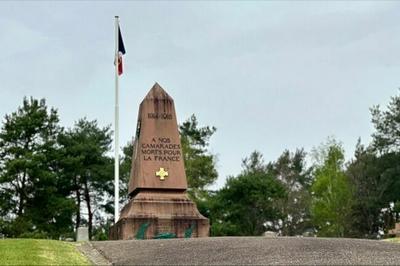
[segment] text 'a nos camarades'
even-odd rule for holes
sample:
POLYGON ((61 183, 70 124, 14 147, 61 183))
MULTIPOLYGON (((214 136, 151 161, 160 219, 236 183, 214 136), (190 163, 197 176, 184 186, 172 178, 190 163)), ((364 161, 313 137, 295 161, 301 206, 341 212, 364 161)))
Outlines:
POLYGON ((170 161, 175 162, 180 161, 181 157, 181 149, 180 144, 172 143, 170 138, 161 137, 157 138, 152 138, 151 143, 143 143, 141 146, 141 151, 143 155, 143 161, 156 161, 165 162, 170 161))

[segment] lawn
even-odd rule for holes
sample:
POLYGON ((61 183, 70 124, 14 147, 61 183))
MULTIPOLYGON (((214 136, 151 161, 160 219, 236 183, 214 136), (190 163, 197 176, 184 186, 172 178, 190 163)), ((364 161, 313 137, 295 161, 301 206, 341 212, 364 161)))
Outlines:
POLYGON ((395 243, 400 243, 400 237, 396 237, 394 238, 388 238, 383 241, 385 241, 395 243))
POLYGON ((90 265, 90 262, 79 252, 74 244, 55 240, 22 239, 5 239, 0 241, 0 265, 58 265, 62 264, 75 265, 90 265))

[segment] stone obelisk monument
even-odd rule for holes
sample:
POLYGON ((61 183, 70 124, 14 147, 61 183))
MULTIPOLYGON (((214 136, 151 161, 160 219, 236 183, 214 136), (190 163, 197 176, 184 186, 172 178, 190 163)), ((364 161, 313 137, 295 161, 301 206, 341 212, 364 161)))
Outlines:
POLYGON ((128 192, 130 199, 121 211, 119 220, 110 230, 110 239, 149 239, 161 237, 207 237, 209 233, 209 221, 199 213, 195 204, 187 197, 187 182, 173 99, 156 83, 151 89, 140 105, 132 161, 132 166, 128 192))

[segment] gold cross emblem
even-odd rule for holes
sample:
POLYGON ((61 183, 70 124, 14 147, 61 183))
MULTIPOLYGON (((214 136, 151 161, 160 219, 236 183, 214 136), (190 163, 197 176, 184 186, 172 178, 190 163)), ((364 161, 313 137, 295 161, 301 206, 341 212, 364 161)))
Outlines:
POLYGON ((165 177, 168 177, 168 172, 163 169, 165 168, 160 168, 160 170, 156 172, 156 176, 161 178, 159 179, 163 181, 164 179, 165 181, 165 177))

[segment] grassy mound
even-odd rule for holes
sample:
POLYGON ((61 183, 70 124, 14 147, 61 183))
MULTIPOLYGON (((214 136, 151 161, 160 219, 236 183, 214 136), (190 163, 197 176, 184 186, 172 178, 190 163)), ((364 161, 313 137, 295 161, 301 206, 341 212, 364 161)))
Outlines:
POLYGON ((24 239, 5 239, 0 241, 0 265, 58 265, 62 264, 75 265, 90 265, 89 261, 79 252, 74 244, 60 241, 52 240, 24 239))

